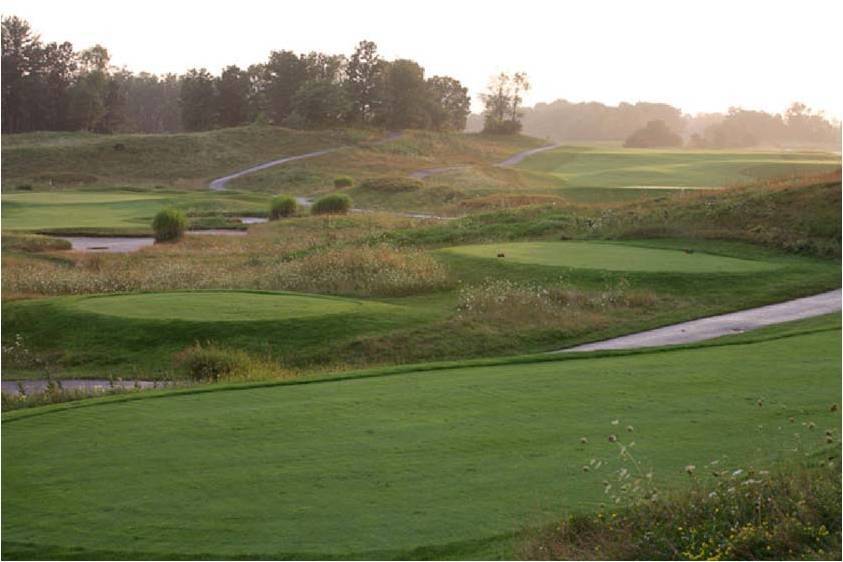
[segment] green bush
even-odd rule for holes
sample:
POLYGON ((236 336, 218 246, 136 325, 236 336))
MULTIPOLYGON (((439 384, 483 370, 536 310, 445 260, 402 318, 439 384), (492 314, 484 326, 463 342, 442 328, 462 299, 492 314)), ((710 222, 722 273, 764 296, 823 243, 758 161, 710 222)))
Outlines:
POLYGON ((176 365, 182 368, 190 379, 196 381, 218 381, 229 377, 241 368, 242 358, 230 351, 213 346, 205 346, 198 343, 185 349, 176 355, 175 360, 176 365))
POLYGON ((173 208, 168 208, 162 210, 157 213, 153 220, 152 227, 155 233, 155 241, 160 242, 173 241, 178 240, 183 236, 186 229, 187 221, 185 215, 180 210, 173 208))
POLYGON ((350 209, 352 203, 350 197, 344 194, 333 194, 321 198, 315 202, 311 208, 311 213, 316 215, 321 214, 346 214, 350 209))
POLYGON ((420 190, 425 185, 420 179, 408 177, 396 176, 384 177, 369 179, 360 184, 360 188, 362 189, 387 193, 396 193, 420 190))
POLYGON ((348 176, 339 176, 334 179, 334 184, 335 188, 340 188, 351 187, 353 184, 353 179, 348 176))
POLYGON ((213 382, 225 380, 265 380, 291 377, 295 374, 283 370, 266 358, 257 357, 239 349, 224 348, 210 342, 203 345, 198 342, 174 354, 174 363, 189 379, 199 382, 213 382))
POLYGON ((295 198, 284 195, 272 197, 270 204, 270 213, 269 218, 271 221, 280 219, 280 218, 292 216, 296 213, 298 206, 295 198))

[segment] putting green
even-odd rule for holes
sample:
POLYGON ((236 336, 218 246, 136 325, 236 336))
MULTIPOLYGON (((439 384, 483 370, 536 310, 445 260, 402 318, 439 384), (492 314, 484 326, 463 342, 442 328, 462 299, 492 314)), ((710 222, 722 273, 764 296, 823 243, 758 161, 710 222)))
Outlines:
MULTIPOLYGON (((513 559, 514 553, 461 551, 530 525, 543 524, 570 510, 591 509, 606 499, 601 481, 615 478, 617 449, 606 437, 622 430, 621 440, 635 440, 638 461, 654 471, 659 487, 688 483, 683 467, 690 463, 700 467, 718 458, 723 468, 769 467, 794 444, 792 432, 800 431, 806 453, 825 446, 824 428, 839 434, 840 416, 828 408, 840 395, 840 347, 839 314, 769 334, 777 339, 734 345, 532 363, 485 365, 313 383, 224 387, 51 406, 3 414, 2 464, 3 556, 8 559, 336 559, 513 559), (787 425, 788 416, 818 424, 814 433, 787 425), (603 459, 609 466, 585 474, 580 468, 592 458, 603 459)), ((836 444, 826 453, 840 454, 836 444)))
POLYGON ((389 306, 378 303, 367 303, 355 300, 331 297, 290 293, 267 292, 219 291, 202 291, 198 292, 182 292, 148 293, 93 297, 82 299, 72 305, 76 310, 103 315, 149 320, 179 320, 199 322, 244 321, 268 321, 358 312, 368 308, 389 306))
POLYGON ((596 242, 527 242, 457 246, 443 251, 474 257, 496 259, 527 264, 614 271, 634 271, 700 273, 747 273, 777 269, 777 264, 709 254, 698 252, 689 253, 679 250, 638 247, 633 245, 596 242), (498 258, 498 254, 504 254, 504 258, 498 258))

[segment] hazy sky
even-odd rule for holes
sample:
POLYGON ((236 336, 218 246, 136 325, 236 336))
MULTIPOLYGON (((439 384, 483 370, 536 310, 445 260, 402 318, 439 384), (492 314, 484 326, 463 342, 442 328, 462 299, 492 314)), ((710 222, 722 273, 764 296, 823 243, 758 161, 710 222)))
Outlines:
POLYGON ((660 101, 674 104, 689 112, 723 111, 732 105, 778 112, 797 99, 840 119, 843 114, 843 96, 839 32, 843 3, 838 0, 760 1, 747 0, 657 1, 461 1, 457 0, 329 1, 296 1, 76 0, 1 0, 0 12, 25 17, 45 41, 70 40, 78 50, 100 42, 109 49, 114 64, 136 71, 177 72, 202 65, 217 74, 225 64, 247 65, 265 60, 270 50, 320 51, 349 54, 360 39, 374 40, 385 58, 407 57, 419 61, 429 75, 450 74, 468 86, 479 111, 477 96, 492 75, 502 70, 526 70, 534 86, 526 100, 528 104, 560 98, 616 104, 620 101, 660 101))

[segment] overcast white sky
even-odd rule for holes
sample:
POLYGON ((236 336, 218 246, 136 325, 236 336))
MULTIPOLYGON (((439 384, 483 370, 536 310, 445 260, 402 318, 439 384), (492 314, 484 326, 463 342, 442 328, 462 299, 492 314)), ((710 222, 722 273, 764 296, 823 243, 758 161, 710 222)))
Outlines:
POLYGON ((839 119, 843 114, 839 28, 843 11, 841 0, 758 1, 748 0, 507 1, 412 0, 298 1, 76 0, 2 0, 1 13, 25 17, 46 41, 70 40, 78 50, 100 42, 109 49, 114 64, 138 71, 181 73, 191 67, 206 67, 216 74, 225 64, 247 65, 265 60, 270 50, 319 51, 349 54, 360 39, 374 40, 385 58, 410 57, 426 68, 427 75, 448 74, 467 84, 475 99, 474 110, 480 110, 476 95, 484 88, 490 76, 502 70, 528 72, 534 87, 526 100, 528 104, 562 98, 574 101, 598 101, 613 105, 621 101, 658 101, 671 103, 690 113, 726 110, 730 105, 779 112, 796 99, 839 119))

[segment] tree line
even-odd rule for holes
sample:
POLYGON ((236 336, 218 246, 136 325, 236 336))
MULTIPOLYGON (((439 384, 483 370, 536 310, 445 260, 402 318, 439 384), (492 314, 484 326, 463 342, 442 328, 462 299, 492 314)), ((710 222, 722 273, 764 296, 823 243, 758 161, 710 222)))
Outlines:
POLYGON ((108 50, 99 45, 77 52, 70 43, 43 43, 26 20, 13 16, 2 19, 2 131, 12 133, 40 130, 153 133, 206 130, 261 121, 296 128, 354 125, 399 129, 408 128, 463 131, 470 108, 468 90, 457 80, 448 76, 425 77, 425 69, 412 59, 385 60, 379 55, 375 42, 361 41, 350 56, 314 52, 299 54, 286 50, 272 51, 267 60, 244 69, 230 64, 216 76, 204 68, 191 68, 181 75, 159 75, 112 67, 108 50))
MULTIPOLYGON (((756 146, 797 145, 840 146, 841 132, 840 123, 832 120, 800 103, 793 103, 784 113, 776 114, 733 107, 728 112, 691 115, 684 114, 679 108, 663 103, 621 103, 615 107, 596 102, 574 103, 563 99, 550 103, 540 103, 531 108, 523 108, 519 111, 525 134, 561 141, 628 141, 631 146, 643 146, 655 143, 664 146, 685 145, 698 148, 743 148, 756 146)), ((489 115, 496 114, 488 108, 483 116, 470 115, 468 130, 489 129, 489 115)))

